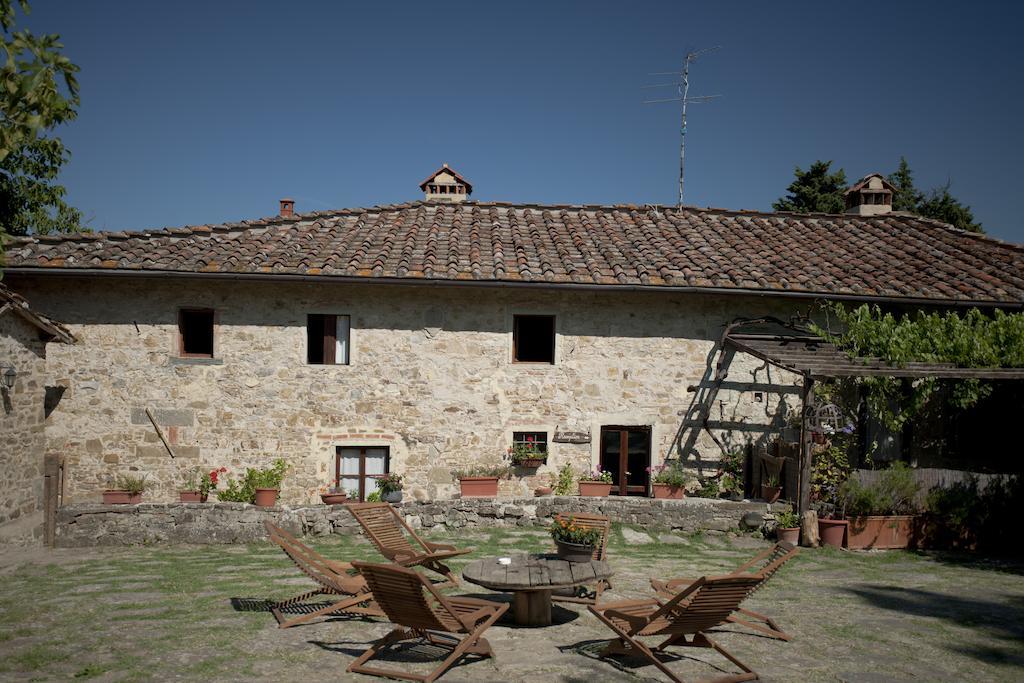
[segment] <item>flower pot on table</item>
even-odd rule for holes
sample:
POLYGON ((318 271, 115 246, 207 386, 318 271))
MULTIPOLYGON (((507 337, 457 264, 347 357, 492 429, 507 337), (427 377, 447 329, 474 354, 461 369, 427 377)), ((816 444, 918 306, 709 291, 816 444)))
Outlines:
POLYGON ((571 562, 589 562, 593 559, 594 545, 584 545, 571 543, 555 540, 557 554, 559 558, 571 562))

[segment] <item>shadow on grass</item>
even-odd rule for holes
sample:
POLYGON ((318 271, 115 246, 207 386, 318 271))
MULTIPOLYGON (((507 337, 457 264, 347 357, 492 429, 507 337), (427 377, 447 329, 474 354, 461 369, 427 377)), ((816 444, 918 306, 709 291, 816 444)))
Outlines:
MULTIPOLYGON (((651 661, 640 655, 622 655, 604 656, 603 654, 610 641, 609 639, 591 639, 582 641, 569 645, 558 647, 559 652, 577 654, 594 661, 602 663, 625 674, 638 675, 649 675, 663 679, 663 673, 658 671, 651 661)), ((723 674, 733 675, 733 672, 713 662, 681 654, 680 648, 676 648, 671 651, 661 651, 657 655, 662 663, 666 665, 683 662, 709 667, 723 674)))
POLYGON ((954 651, 989 663, 1008 664, 1024 668, 1024 655, 1019 644, 1024 640, 1024 597, 1017 595, 1006 595, 1003 600, 985 600, 923 590, 871 584, 842 589, 877 607, 900 613, 940 619, 977 630, 981 636, 990 640, 988 645, 962 643, 950 646, 954 651))
MULTIPOLYGON (((415 640, 403 641, 386 646, 364 665, 376 668, 386 668, 390 664, 439 666, 451 653, 451 649, 431 643, 425 638, 415 640)), ((309 643, 329 652, 341 654, 355 659, 364 653, 377 640, 365 641, 345 641, 327 642, 314 640, 309 643)), ((447 671, 486 660, 489 658, 476 654, 468 653, 460 657, 447 671)), ((414 675, 418 674, 423 675, 424 671, 409 671, 414 675)), ((483 675, 482 680, 490 680, 489 676, 483 675)), ((346 669, 351 662, 345 664, 346 669)))
POLYGON ((986 571, 991 571, 1024 576, 1024 558, 1014 557, 985 556, 975 553, 952 551, 912 551, 917 555, 944 564, 962 568, 986 571))

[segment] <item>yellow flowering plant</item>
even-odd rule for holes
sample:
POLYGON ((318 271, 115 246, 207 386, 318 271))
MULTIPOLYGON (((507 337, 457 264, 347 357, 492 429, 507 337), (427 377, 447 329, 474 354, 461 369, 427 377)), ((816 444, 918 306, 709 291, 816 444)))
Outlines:
POLYGON ((601 535, 601 530, 592 528, 584 528, 577 525, 574 516, 567 519, 557 519, 553 521, 549 529, 553 539, 558 542, 587 546, 593 546, 599 542, 601 535))

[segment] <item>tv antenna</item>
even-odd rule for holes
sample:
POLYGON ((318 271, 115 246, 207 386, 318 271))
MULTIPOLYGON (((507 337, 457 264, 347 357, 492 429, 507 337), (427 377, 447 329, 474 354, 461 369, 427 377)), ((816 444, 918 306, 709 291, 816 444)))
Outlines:
POLYGON ((644 86, 646 88, 677 87, 678 97, 645 100, 644 104, 675 102, 681 102, 681 112, 678 199, 677 205, 681 207, 683 203, 685 154, 686 118, 687 104, 692 103, 705 103, 721 95, 697 96, 688 96, 690 64, 703 54, 720 49, 721 45, 707 48, 686 52, 681 71, 671 72, 656 72, 648 75, 672 75, 680 79, 680 81, 644 86))

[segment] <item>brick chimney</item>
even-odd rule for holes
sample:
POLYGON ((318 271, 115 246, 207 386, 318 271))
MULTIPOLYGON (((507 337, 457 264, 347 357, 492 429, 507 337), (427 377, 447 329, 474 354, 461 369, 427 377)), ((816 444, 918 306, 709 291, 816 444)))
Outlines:
POLYGON ((280 200, 280 206, 279 215, 283 217, 291 217, 294 213, 294 200, 289 198, 284 198, 280 200))
POLYGON ((849 188, 845 194, 845 214, 866 216, 884 214, 892 211, 892 201, 895 187, 890 183, 879 173, 873 173, 866 176, 849 188))

